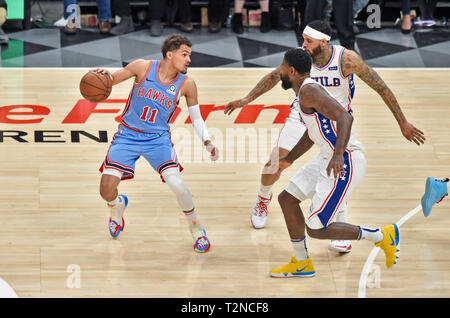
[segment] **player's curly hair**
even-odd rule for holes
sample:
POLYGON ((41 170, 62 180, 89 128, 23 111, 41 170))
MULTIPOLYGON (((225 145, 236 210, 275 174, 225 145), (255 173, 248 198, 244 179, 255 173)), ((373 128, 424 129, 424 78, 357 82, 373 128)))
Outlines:
POLYGON ((173 34, 165 39, 163 43, 161 48, 163 57, 165 58, 168 51, 175 51, 179 49, 182 45, 185 45, 192 48, 192 44, 190 40, 185 35, 181 34, 173 34))
POLYGON ((310 57, 309 53, 301 48, 292 48, 285 52, 284 59, 285 62, 290 66, 294 67, 297 71, 299 74, 303 74, 310 73, 312 62, 311 55, 310 57))

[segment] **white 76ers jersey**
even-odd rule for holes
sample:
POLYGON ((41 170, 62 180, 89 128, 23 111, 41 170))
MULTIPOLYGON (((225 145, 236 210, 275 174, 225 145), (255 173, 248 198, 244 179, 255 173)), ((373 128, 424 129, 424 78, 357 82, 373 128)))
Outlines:
POLYGON ((312 64, 310 75, 311 78, 326 88, 340 104, 344 106, 350 113, 352 113, 350 105, 353 97, 355 88, 353 78, 353 73, 346 77, 345 77, 343 73, 341 64, 342 58, 345 48, 338 45, 332 45, 332 53, 330 59, 325 66, 319 68, 317 65, 312 64))
MULTIPOLYGON (((337 136, 337 131, 336 122, 328 118, 316 111, 313 113, 309 114, 302 112, 301 105, 299 105, 301 121, 306 125, 309 137, 319 147, 322 154, 325 158, 331 158, 334 152, 337 136)), ((363 147, 354 136, 352 132, 345 150, 350 151, 359 150, 364 151, 363 147)), ((304 85, 318 85, 313 79, 306 78, 299 90, 299 95, 304 85)), ((325 88, 330 97, 334 98, 330 92, 325 88)))

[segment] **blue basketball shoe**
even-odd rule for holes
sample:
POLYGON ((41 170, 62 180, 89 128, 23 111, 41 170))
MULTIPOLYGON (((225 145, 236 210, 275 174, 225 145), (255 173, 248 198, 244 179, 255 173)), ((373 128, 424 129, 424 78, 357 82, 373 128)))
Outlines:
POLYGON ((110 211, 111 213, 109 221, 109 230, 110 234, 113 238, 117 238, 119 234, 123 231, 125 224, 123 216, 125 209, 126 208, 128 204, 128 200, 127 196, 123 195, 119 195, 118 198, 119 203, 116 205, 112 207, 110 205, 110 211), (117 220, 121 220, 121 224, 117 223, 117 220))
POLYGON ((425 192, 421 199, 422 210, 425 217, 429 216, 431 212, 433 205, 438 203, 444 199, 444 197, 448 195, 447 184, 449 180, 448 178, 440 180, 435 179, 431 177, 427 177, 426 183, 425 192))

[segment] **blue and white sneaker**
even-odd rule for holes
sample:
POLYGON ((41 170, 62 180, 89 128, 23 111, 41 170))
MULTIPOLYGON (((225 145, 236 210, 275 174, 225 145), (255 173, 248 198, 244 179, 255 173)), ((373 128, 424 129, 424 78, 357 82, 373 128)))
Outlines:
POLYGON ((119 203, 113 207, 110 206, 110 210, 109 229, 110 234, 113 238, 117 238, 119 234, 123 231, 125 224, 123 216, 125 209, 126 208, 128 204, 128 200, 127 196, 123 195, 119 195, 118 198, 119 203), (121 224, 117 223, 117 220, 121 220, 121 224))
POLYGON ((447 183, 449 180, 448 178, 440 180, 435 179, 431 177, 427 177, 426 183, 425 192, 421 199, 422 210, 425 217, 429 216, 429 215, 434 204, 441 202, 448 193, 447 183))
POLYGON ((194 240, 194 250, 199 253, 204 253, 208 251, 210 249, 211 245, 209 239, 207 238, 205 228, 196 226, 191 228, 191 233, 194 240))

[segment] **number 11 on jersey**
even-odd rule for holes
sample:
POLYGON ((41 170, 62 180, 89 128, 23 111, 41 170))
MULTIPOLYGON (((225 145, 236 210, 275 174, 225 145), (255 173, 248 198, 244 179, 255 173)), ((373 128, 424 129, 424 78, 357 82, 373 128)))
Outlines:
POLYGON ((158 110, 156 109, 152 109, 149 116, 148 121, 147 118, 147 116, 149 112, 150 108, 149 106, 144 106, 142 114, 140 118, 142 120, 147 120, 147 121, 151 123, 153 123, 155 122, 155 118, 157 114, 158 110))

